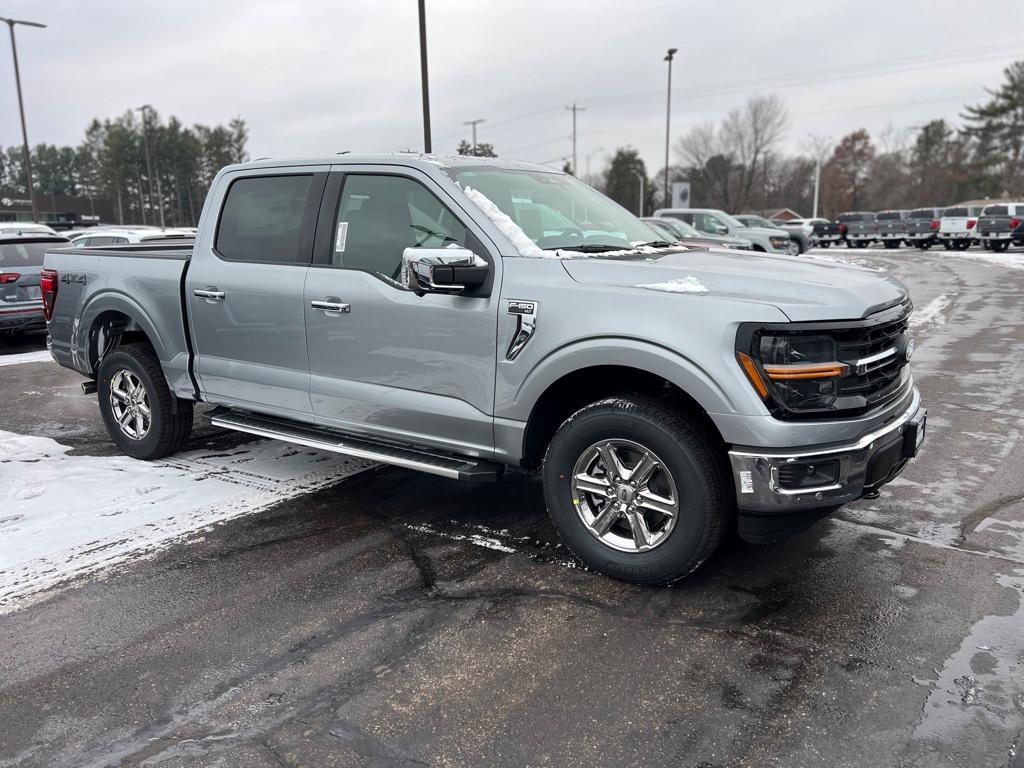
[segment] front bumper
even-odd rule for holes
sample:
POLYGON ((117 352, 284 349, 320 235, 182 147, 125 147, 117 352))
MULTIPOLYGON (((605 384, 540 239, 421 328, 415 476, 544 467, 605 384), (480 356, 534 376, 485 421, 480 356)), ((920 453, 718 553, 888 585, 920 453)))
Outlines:
POLYGON ((920 393, 915 387, 909 405, 888 422, 848 442, 798 448, 770 449, 734 447, 729 454, 736 490, 740 535, 749 540, 762 540, 806 527, 825 512, 870 493, 894 479, 918 450, 924 438, 926 411, 921 405, 920 393), (826 482, 801 487, 791 481, 809 467, 808 476, 814 476, 816 467, 829 467, 826 482))

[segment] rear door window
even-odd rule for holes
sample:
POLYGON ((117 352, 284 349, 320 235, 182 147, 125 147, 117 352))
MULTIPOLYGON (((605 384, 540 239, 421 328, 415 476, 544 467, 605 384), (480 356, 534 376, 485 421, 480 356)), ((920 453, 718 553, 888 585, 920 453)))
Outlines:
POLYGON ((319 200, 311 200, 313 189, 320 189, 313 182, 313 174, 242 177, 231 184, 222 209, 215 242, 215 250, 221 258, 234 261, 309 264, 312 250, 312 229, 319 200))

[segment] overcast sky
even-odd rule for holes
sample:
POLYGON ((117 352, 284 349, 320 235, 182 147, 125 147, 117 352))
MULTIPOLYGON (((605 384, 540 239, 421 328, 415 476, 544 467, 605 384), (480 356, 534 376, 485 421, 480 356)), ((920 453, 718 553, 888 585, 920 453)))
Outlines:
MULTIPOLYGON (((791 115, 786 147, 800 151, 810 134, 838 137, 863 126, 876 136, 889 128, 901 131, 939 116, 956 121, 963 104, 977 101, 1002 80, 1002 67, 1024 56, 1024 39, 1019 36, 1020 0, 988 0, 970 5, 959 0, 715 2, 640 0, 426 0, 434 151, 450 152, 469 131, 462 122, 485 117, 478 136, 506 156, 545 162, 569 156, 571 116, 564 105, 579 103, 579 166, 597 171, 613 149, 630 144, 640 150, 652 173, 663 165, 666 73, 665 48, 679 48, 673 74, 672 141, 693 125, 720 118, 752 94, 776 92, 786 101, 791 115)), ((416 0, 196 1, 0 0, 0 15, 46 22, 48 29, 17 29, 30 142, 77 144, 92 117, 108 118, 146 102, 188 124, 224 122, 239 114, 250 125, 250 155, 277 157, 422 148, 416 0)), ((4 29, 0 49, 0 145, 21 144, 9 43, 4 29)))

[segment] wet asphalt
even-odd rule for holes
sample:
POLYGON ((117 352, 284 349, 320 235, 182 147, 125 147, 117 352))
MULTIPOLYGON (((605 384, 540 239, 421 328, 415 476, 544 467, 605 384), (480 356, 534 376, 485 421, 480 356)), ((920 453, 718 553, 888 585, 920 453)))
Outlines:
MULTIPOLYGON (((922 454, 878 499, 858 501, 799 536, 768 545, 730 544, 692 578, 670 588, 636 588, 583 570, 557 545, 535 476, 513 472, 496 485, 472 486, 386 467, 217 527, 198 539, 62 590, 23 610, 0 616, 0 766, 672 766, 947 766, 1024 768, 1024 542, 1024 271, 940 253, 824 254, 890 270, 910 285, 917 309, 941 309, 916 328, 915 374, 929 409, 929 434, 922 454)), ((0 429, 53 438, 83 453, 112 455, 93 400, 77 393, 78 377, 42 364, 0 367, 0 429)), ((198 445, 246 440, 203 426, 193 440, 198 445)), ((38 338, 0 343, 0 354, 42 348, 38 338)))

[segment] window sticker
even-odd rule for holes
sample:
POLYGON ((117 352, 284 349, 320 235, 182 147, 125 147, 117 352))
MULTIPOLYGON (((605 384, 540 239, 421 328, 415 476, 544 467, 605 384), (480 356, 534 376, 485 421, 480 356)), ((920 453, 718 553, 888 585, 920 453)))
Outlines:
POLYGON ((336 235, 335 250, 336 253, 343 253, 345 250, 348 222, 339 222, 336 235))
POLYGON ((752 475, 752 471, 741 471, 739 472, 741 483, 741 493, 746 494, 754 493, 752 475))

